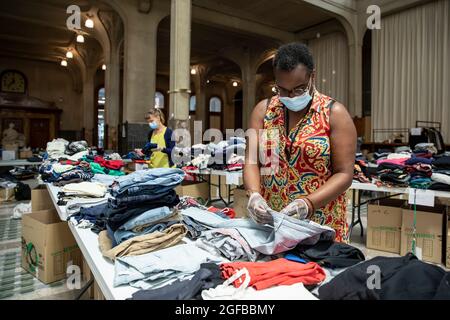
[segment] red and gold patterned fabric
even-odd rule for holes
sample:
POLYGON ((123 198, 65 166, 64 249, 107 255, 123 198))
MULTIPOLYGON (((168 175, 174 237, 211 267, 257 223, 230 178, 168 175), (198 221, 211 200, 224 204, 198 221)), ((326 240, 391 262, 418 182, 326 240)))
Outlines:
MULTIPOLYGON (((272 98, 267 108, 264 123, 264 133, 260 147, 267 158, 262 166, 263 172, 261 178, 261 193, 272 209, 279 211, 295 199, 307 196, 315 191, 325 183, 332 176, 330 141, 330 109, 334 101, 329 97, 322 94, 315 90, 312 105, 303 119, 286 136, 285 121, 285 108, 277 96, 272 98)), ((343 242, 347 241, 348 226, 346 220, 346 199, 344 193, 324 207, 317 209, 313 216, 312 220, 320 224, 329 226, 336 230, 336 241, 343 242)))

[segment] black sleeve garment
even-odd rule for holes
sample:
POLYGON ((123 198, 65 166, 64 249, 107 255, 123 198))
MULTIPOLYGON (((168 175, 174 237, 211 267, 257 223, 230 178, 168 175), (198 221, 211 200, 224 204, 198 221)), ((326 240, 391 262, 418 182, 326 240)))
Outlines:
POLYGON ((294 254, 305 260, 315 262, 322 266, 329 268, 346 268, 352 266, 365 260, 364 254, 358 249, 348 244, 330 241, 319 241, 316 245, 310 246, 305 246, 299 245, 292 251, 290 253, 294 254))
POLYGON ((377 257, 349 268, 328 283, 319 288, 319 298, 322 300, 392 300, 397 299, 422 300, 441 299, 450 300, 450 294, 449 273, 437 266, 420 261, 412 254, 408 253, 405 257, 377 257), (378 269, 380 273, 379 287, 378 288, 374 270, 378 269))

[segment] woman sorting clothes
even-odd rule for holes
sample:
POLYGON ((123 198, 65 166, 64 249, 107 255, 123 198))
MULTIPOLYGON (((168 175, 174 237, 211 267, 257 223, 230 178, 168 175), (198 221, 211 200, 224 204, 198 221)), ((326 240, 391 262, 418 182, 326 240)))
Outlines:
POLYGON ((351 117, 345 107, 340 103, 318 91, 315 86, 315 65, 308 47, 300 43, 290 43, 280 47, 273 60, 273 67, 276 84, 276 95, 257 104, 250 117, 249 128, 259 131, 263 128, 267 132, 277 132, 277 135, 267 134, 267 138, 263 140, 257 138, 249 140, 244 169, 244 182, 249 198, 248 209, 250 217, 260 224, 270 223, 272 219, 271 212, 275 211, 301 219, 308 219, 336 230, 336 242, 347 242, 348 225, 346 219, 346 201, 345 192, 352 183, 356 145, 356 130, 351 117), (249 151, 255 149, 267 154, 267 150, 275 146, 277 165, 269 174, 262 174, 261 168, 268 165, 258 160, 258 152, 249 151))
POLYGON ((145 118, 149 125, 150 129, 148 136, 148 141, 142 149, 136 149, 135 152, 141 156, 150 156, 150 168, 168 168, 174 166, 171 156, 175 143, 171 138, 172 136, 172 130, 164 125, 165 120, 164 115, 160 109, 153 108, 146 114, 145 118))

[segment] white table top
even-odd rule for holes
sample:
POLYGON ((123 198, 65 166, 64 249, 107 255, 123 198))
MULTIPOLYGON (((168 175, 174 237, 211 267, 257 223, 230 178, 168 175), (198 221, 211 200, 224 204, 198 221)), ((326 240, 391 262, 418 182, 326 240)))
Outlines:
MULTIPOLYGON (((350 189, 371 191, 384 192, 396 193, 409 194, 409 190, 414 188, 404 187, 379 187, 374 184, 370 183, 353 182, 350 188, 350 189)), ((440 191, 436 191, 430 190, 434 192, 435 196, 435 197, 442 198, 450 198, 450 192, 440 191)))
MULTIPOLYGON (((139 289, 128 286, 113 287, 114 271, 114 264, 107 259, 103 257, 98 245, 98 235, 88 229, 77 228, 69 223, 69 227, 80 248, 84 258, 88 264, 91 271, 102 292, 106 299, 111 300, 122 300, 132 297, 130 296, 135 292, 139 289)), ((67 220, 67 215, 64 206, 57 206, 57 194, 60 188, 48 183, 45 183, 48 189, 52 200, 61 220, 67 220)))

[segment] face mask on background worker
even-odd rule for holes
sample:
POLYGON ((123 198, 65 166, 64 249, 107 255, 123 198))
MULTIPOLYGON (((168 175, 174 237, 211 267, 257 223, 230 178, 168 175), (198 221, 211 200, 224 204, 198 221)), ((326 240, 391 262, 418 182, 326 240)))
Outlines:
POLYGON ((149 127, 153 130, 157 129, 159 126, 159 124, 155 121, 153 121, 149 123, 149 127))

